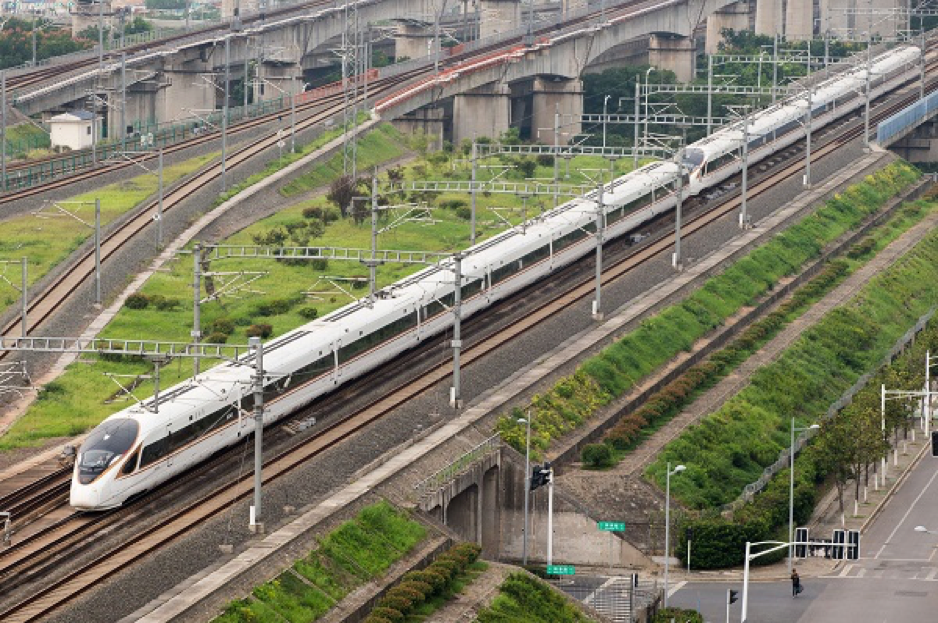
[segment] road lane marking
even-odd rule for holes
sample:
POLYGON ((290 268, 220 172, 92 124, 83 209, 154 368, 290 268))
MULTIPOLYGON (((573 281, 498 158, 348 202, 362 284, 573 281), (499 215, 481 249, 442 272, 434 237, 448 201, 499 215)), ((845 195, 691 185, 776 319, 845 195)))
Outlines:
POLYGON ((669 589, 668 597, 674 596, 673 595, 687 584, 686 580, 679 582, 669 589))
POLYGON ((885 548, 891 541, 902 525, 911 513, 917 504, 924 495, 927 490, 938 475, 938 471, 936 471, 922 490, 909 507, 901 519, 887 538, 884 544, 873 558, 878 559, 880 555, 885 548))
POLYGON ((846 577, 850 572, 853 568, 854 566, 853 564, 849 564, 844 567, 844 569, 838 574, 840 578, 841 577, 846 577))

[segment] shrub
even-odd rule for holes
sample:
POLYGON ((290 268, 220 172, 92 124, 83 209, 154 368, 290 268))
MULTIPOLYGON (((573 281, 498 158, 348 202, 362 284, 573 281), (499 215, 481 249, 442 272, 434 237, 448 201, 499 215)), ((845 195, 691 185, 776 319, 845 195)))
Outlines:
POLYGON ((467 206, 461 206, 456 208, 455 214, 459 218, 467 221, 471 220, 472 214, 471 207, 467 206))
POLYGON ((164 297, 159 295, 151 297, 151 303, 155 306, 157 310, 164 311, 171 311, 179 307, 180 303, 179 299, 164 297))
POLYGON ((604 443, 587 444, 583 449, 581 455, 582 460, 589 468, 605 468, 613 465, 613 459, 611 447, 604 443))
POLYGON ((670 623, 673 621, 677 623, 704 623, 704 617, 696 610, 673 607, 668 607, 658 611, 651 623, 670 623))
POLYGON ((544 167, 552 167, 554 164, 554 156, 549 154, 541 154, 536 157, 536 161, 537 165, 544 167))
POLYGON ((444 209, 452 210, 456 210, 467 207, 467 201, 460 199, 451 199, 440 202, 440 207, 444 209))
POLYGON ((292 306, 292 302, 286 299, 275 299, 270 301, 262 302, 256 305, 254 309, 254 315, 259 316, 271 316, 283 314, 288 312, 292 306))
POLYGON ((228 334, 216 331, 208 334, 205 340, 206 343, 213 344, 225 344, 229 336, 228 334))
POLYGON ((226 335, 231 335, 235 330, 235 323, 230 318, 222 317, 214 320, 211 324, 211 331, 217 333, 222 333, 226 335))
POLYGON ((397 610, 403 613, 409 612, 414 602, 406 596, 397 592, 392 588, 378 604, 381 607, 385 607, 397 610))
POLYGON ((144 309, 150 304, 150 298, 145 294, 137 292, 129 295, 125 302, 126 308, 137 310, 144 309))
POLYGON ((252 337, 269 338, 273 331, 272 325, 264 323, 256 323, 258 324, 253 324, 248 327, 245 332, 248 337, 252 337))
POLYGON ((313 259, 310 264, 312 269, 319 271, 323 271, 327 269, 329 265, 328 260, 324 259, 313 259))
POLYGON ((377 623, 375 622, 385 620, 393 623, 401 623, 405 618, 401 612, 395 609, 386 607, 376 607, 371 612, 367 620, 368 623, 377 623))
POLYGON ((319 310, 315 307, 304 307, 299 309, 297 313, 303 318, 307 320, 313 320, 317 318, 319 314, 319 310))

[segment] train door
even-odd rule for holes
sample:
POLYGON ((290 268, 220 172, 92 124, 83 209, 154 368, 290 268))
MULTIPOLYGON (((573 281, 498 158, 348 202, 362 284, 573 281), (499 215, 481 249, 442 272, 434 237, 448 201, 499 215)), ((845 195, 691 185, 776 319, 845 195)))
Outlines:
POLYGON ((172 437, 172 424, 167 422, 165 429, 165 436, 164 438, 167 445, 167 456, 165 462, 166 467, 170 467, 173 465, 175 456, 171 441, 172 437))
POLYGON ((342 340, 340 339, 333 344, 333 349, 335 364, 334 382, 338 383, 342 377, 342 370, 341 363, 339 359, 339 353, 342 347, 342 340))

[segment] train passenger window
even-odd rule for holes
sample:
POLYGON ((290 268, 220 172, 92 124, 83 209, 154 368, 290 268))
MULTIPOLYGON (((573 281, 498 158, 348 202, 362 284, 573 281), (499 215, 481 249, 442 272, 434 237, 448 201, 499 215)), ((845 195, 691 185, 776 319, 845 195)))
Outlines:
POLYGON ((94 429, 82 445, 79 452, 78 462, 79 482, 83 484, 89 484, 130 449, 135 441, 139 431, 139 425, 135 420, 128 418, 119 418, 112 420, 107 420, 94 429))

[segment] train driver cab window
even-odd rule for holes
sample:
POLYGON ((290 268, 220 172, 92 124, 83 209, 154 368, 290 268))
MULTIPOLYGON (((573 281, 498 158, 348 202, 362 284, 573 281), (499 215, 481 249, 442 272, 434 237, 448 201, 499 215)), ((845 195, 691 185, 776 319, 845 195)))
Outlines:
POLYGON ((121 469, 121 474, 127 475, 133 473, 136 468, 140 452, 139 447, 125 462, 121 469))
POLYGON ((139 425, 135 420, 127 418, 120 418, 104 422, 92 431, 80 448, 77 464, 78 468, 78 476, 80 484, 88 484, 93 481, 110 466, 119 460, 122 455, 128 451, 136 440, 139 430, 139 425))

